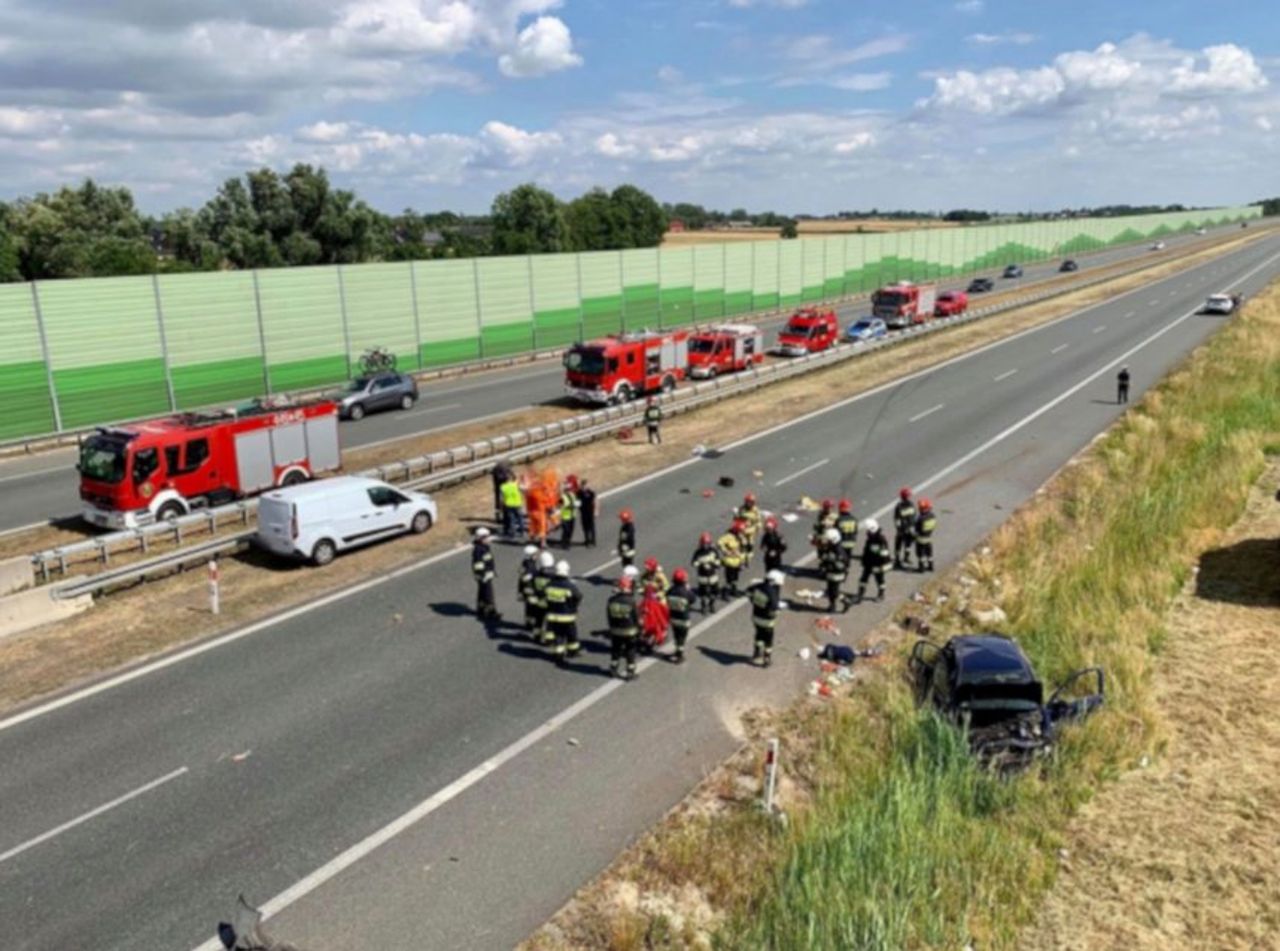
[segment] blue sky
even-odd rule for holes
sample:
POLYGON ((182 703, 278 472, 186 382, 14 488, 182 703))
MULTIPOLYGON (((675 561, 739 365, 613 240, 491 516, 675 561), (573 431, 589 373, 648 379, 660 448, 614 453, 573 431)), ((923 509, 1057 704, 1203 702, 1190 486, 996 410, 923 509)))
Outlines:
POLYGON ((921 3, 848 0, 189 0, 0 0, 0 193, 9 198, 86 177, 129 185, 148 211, 201 203, 225 177, 258 165, 323 164, 334 179, 382 208, 485 210, 497 192, 531 179, 568 198, 594 185, 639 184, 663 200, 818 214, 848 208, 1049 208, 1118 202, 1234 203, 1280 193, 1280 24, 1269 4, 1255 2, 966 0, 921 3))

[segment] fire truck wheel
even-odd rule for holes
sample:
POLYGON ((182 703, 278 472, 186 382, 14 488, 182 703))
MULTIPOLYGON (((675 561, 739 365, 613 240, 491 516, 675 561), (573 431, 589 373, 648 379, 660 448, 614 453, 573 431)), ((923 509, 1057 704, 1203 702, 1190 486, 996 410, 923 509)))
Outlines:
POLYGON ((295 469, 287 473, 281 481, 281 487, 287 487, 299 485, 308 481, 308 477, 304 472, 295 469))
POLYGON ((405 394, 400 401, 400 406, 402 410, 409 410, 413 406, 415 401, 413 396, 409 394, 405 394))
POLYGON ((170 501, 161 506, 156 515, 157 522, 162 522, 179 518, 187 513, 180 503, 170 501))
POLYGON ((333 542, 328 539, 321 539, 314 545, 311 555, 311 560, 314 565, 318 567, 322 567, 328 565, 335 559, 336 553, 336 548, 333 542))
POLYGON ((625 383, 618 387, 615 392, 614 401, 619 404, 623 404, 631 402, 634 397, 631 388, 625 383))
POLYGON ((420 534, 424 533, 431 527, 432 521, 429 513, 425 511, 420 511, 414 515, 410 525, 411 531, 415 534, 420 534))
POLYGON ((350 407, 349 414, 350 419, 354 421, 359 421, 367 414, 362 404, 358 403, 355 403, 350 407))
POLYGON ((713 367, 708 367, 706 374, 706 379, 711 380, 715 379, 717 375, 717 368, 713 367))

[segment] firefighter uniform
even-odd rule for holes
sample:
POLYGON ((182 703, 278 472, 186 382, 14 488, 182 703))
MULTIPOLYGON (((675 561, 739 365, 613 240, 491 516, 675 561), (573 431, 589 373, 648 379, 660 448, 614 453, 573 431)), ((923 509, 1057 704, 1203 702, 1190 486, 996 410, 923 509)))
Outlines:
POLYGON ((617 551, 623 567, 632 566, 636 555, 636 532, 634 523, 630 521, 624 521, 620 527, 617 551))
POLYGON ((646 407, 643 418, 647 431, 648 443, 653 444, 662 442, 660 428, 663 417, 663 412, 660 406, 655 402, 651 401, 646 407))
POLYGON ((690 615, 695 595, 685 582, 677 582, 667 592, 667 601, 674 644, 673 660, 678 664, 684 661, 684 650, 690 627, 690 615))
POLYGON ((931 508, 921 508, 915 524, 915 545, 919 572, 933 571, 934 567, 933 546, 933 537, 937 523, 937 517, 931 508))
POLYGON ((737 586, 743 564, 743 556, 739 536, 731 530, 724 533, 717 542, 718 553, 724 573, 724 582, 721 593, 723 598, 737 597, 740 593, 737 586))
POLYGON ((648 585, 652 585, 655 593, 659 599, 665 601, 670 587, 670 583, 662 570, 660 566, 652 571, 646 570, 641 573, 638 585, 642 591, 648 585))
POLYGON ((553 645, 552 650, 558 659, 577 655, 581 649, 577 625, 577 613, 582 597, 576 585, 568 577, 554 577, 547 583, 544 593, 546 600, 546 626, 553 645))
POLYGON ((477 585, 476 615, 482 620, 498 619, 494 593, 494 583, 496 575, 495 559, 485 536, 475 540, 471 560, 473 576, 477 585))
POLYGON ((541 628, 541 607, 538 603, 534 582, 539 570, 537 556, 525 556, 522 562, 518 586, 518 593, 524 605, 524 622, 526 630, 532 634, 541 628))
POLYGON ((736 510, 735 519, 744 523, 744 529, 741 535, 743 546, 744 565, 749 565, 755 549, 755 543, 760 534, 763 520, 760 510, 754 502, 745 502, 736 510))
POLYGON ((914 502, 909 499, 902 499, 895 505, 894 514, 895 533, 893 562, 895 567, 904 567, 910 559, 912 546, 915 540, 915 530, 917 519, 917 510, 914 502))
POLYGON ((837 515, 835 527, 840 533, 839 549, 844 559, 846 566, 854 560, 856 556, 857 533, 859 525, 856 517, 850 512, 843 512, 837 515))
POLYGON ((716 608, 716 601, 720 586, 720 574, 721 560, 719 552, 711 543, 697 547, 690 560, 697 575, 697 593, 703 614, 713 613, 716 608))
POLYGON ((753 585, 748 589, 747 593, 752 609, 752 616, 754 628, 754 641, 753 662, 760 663, 767 667, 771 664, 775 628, 781 602, 779 585, 764 580, 753 585))
POLYGON ((862 569, 857 597, 859 602, 864 598, 868 581, 874 576, 877 586, 877 600, 883 600, 885 589, 885 570, 891 562, 888 541, 878 529, 867 534, 862 555, 862 569))
POLYGON ((546 593, 548 587, 554 576, 550 568, 541 567, 535 575, 532 582, 534 602, 537 607, 537 626, 531 633, 534 639, 542 643, 550 643, 553 637, 548 628, 546 615, 548 604, 546 593))
POLYGON ((764 566, 766 571, 775 570, 781 570, 783 566, 783 556, 787 549, 787 542, 776 527, 767 528, 761 540, 761 546, 764 556, 764 566))
POLYGON ((639 620, 637 603, 634 594, 629 590, 619 590, 610 597, 607 606, 608 621, 611 645, 611 673, 615 676, 619 676, 621 666, 624 660, 626 665, 626 679, 634 678, 636 671, 637 645, 639 633, 639 620))
POLYGON ((838 516, 834 508, 824 505, 815 520, 810 539, 816 544, 820 544, 827 530, 835 527, 838 516))
POLYGON ((838 609, 843 612, 849 607, 841 588, 847 579, 849 562, 842 547, 843 541, 825 543, 819 552, 819 567, 825 582, 825 592, 828 604, 828 611, 834 613, 838 609))

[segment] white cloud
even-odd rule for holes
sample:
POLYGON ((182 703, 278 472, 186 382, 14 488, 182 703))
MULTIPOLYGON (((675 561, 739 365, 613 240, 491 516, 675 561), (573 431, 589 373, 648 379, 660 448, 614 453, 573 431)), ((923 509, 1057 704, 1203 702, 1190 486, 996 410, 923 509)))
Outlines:
POLYGON ((988 115, 1007 115, 1055 102, 1067 87, 1061 73, 1049 67, 1031 70, 1022 70, 1000 67, 977 73, 965 70, 935 78, 935 92, 926 104, 941 109, 954 109, 988 115))
POLYGON ((885 71, 871 73, 835 74, 822 74, 808 73, 800 75, 783 77, 773 84, 780 88, 790 88, 802 86, 825 86, 851 92, 864 92, 885 89, 892 83, 892 73, 885 71))
POLYGON ((406 53, 459 53, 472 42, 480 26, 478 12, 471 4, 455 0, 441 4, 433 3, 424 4, 414 0, 360 0, 347 7, 334 33, 342 43, 358 48, 406 53))
POLYGON ((635 146, 622 141, 615 133, 604 133, 595 140, 594 148, 597 153, 609 158, 624 158, 635 154, 636 150, 635 146))
POLYGON ((670 65, 663 65, 657 72, 657 78, 662 82, 668 84, 675 84, 681 82, 684 78, 683 72, 677 67, 670 65))
POLYGON ((728 0, 730 7, 744 9, 756 6, 769 6, 786 9, 797 9, 806 6, 809 0, 728 0))
POLYGON ((580 65, 583 59, 573 51, 573 41, 569 30, 563 21, 556 17, 541 16, 518 34, 514 51, 501 55, 499 62, 500 72, 509 77, 534 77, 580 65))
POLYGON ((59 129, 62 124, 61 116, 56 111, 34 108, 18 108, 0 105, 0 136, 35 137, 44 136, 59 129))
POLYGON ((1257 128, 1265 132, 1270 132, 1273 128, 1273 123, 1267 116, 1256 116, 1254 119, 1254 123, 1257 128))
POLYGON ((555 149, 563 143, 562 137, 556 132, 530 132, 499 121, 490 121, 483 126, 482 136, 504 153, 513 165, 525 165, 539 155, 555 149))
POLYGON ((1203 93, 1253 92, 1268 86, 1268 80, 1250 52, 1232 44, 1222 44, 1204 48, 1202 57, 1208 65, 1202 70, 1197 68, 1197 58, 1186 57, 1172 72, 1172 86, 1178 92, 1203 93))
POLYGON ((979 32, 968 35, 965 40, 971 44, 981 46, 1014 45, 1028 45, 1035 42, 1039 38, 1036 34, 1020 31, 1008 31, 996 34, 979 32))
POLYGON ((1055 60, 1055 68, 1062 77, 1065 85, 1083 89, 1100 90, 1117 89, 1127 85, 1140 75, 1141 65, 1137 60, 1128 58, 1119 52, 1114 43, 1103 43, 1092 51, 1074 51, 1061 54, 1055 60))
POLYGON ((320 121, 303 127, 298 130, 298 136, 302 141, 317 142, 331 142, 345 138, 349 132, 351 127, 349 123, 343 122, 333 122, 320 121))
POLYGON ((846 155, 869 147, 875 143, 876 139, 875 135, 868 131, 862 131, 845 140, 838 142, 834 145, 834 151, 840 155, 846 155))
POLYGON ((823 70, 905 51, 910 46, 910 37, 905 34, 890 34, 872 39, 851 48, 843 49, 837 48, 828 34, 811 34, 788 40, 783 46, 783 55, 790 59, 806 63, 815 69, 823 70))
POLYGON ((962 13, 972 15, 980 14, 984 11, 985 5, 984 0, 960 0, 954 4, 955 10, 962 13))
POLYGON ((651 146, 648 151, 649 157, 658 162, 679 162, 688 161, 698 154, 702 144, 698 136, 687 135, 680 138, 677 141, 665 144, 651 146))

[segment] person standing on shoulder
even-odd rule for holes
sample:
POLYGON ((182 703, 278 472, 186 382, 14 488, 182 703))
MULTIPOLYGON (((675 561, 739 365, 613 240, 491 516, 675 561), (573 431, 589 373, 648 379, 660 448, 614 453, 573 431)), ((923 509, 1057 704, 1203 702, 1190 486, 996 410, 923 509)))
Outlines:
POLYGON ((649 397, 643 417, 647 432, 648 444, 662 444, 660 428, 663 417, 663 410, 654 397, 649 397))
POLYGON ((554 574, 555 557, 549 552, 544 550, 540 552, 538 570, 533 579, 533 598, 536 615, 536 625, 531 634, 534 640, 540 643, 547 643, 551 639, 546 622, 547 601, 546 590, 554 574))
POLYGON ((751 586, 746 593, 752 608, 752 616, 754 631, 754 648, 752 662, 765 667, 771 667, 775 625, 781 608, 781 588, 785 579, 780 571, 767 572, 765 579, 751 586))
POLYGON ((876 519, 870 518, 865 521, 866 534, 862 558, 862 568, 857 596, 857 603, 864 600, 868 581, 874 577, 877 585, 877 600, 883 600, 885 592, 885 570, 891 562, 889 545, 876 519))
POLYGON ((592 548, 596 547, 596 519, 599 513, 599 508, 597 495, 594 489, 590 487, 587 478, 580 479, 578 494, 578 509, 581 521, 585 547, 592 548))
POLYGON ((852 503, 848 498, 840 499, 835 526, 840 536, 840 548, 847 566, 855 557, 858 528, 858 522, 852 511, 852 503))
POLYGON ((895 530, 893 564, 898 569, 906 568, 909 561, 914 538, 917 512, 910 487, 902 487, 899 492, 899 500, 894 507, 894 524, 895 530))
POLYGON ((617 553, 624 568, 633 565, 636 554, 636 532, 633 514, 630 509, 624 509, 619 513, 620 525, 617 553))
POLYGON ((537 629, 538 625, 536 598, 534 583, 539 570, 538 557, 539 552, 537 547, 531 544, 524 547, 518 583, 518 594, 524 605, 524 624, 527 631, 531 633, 537 629))
POLYGON ((721 558, 708 531, 700 534, 699 545, 690 559, 697 576, 697 591, 701 609, 705 616, 714 613, 716 606, 716 599, 720 589, 720 578, 721 558))
POLYGON ((515 473, 508 469, 505 479, 500 488, 502 499, 502 530, 504 538, 512 538, 525 532, 524 509, 524 497, 515 473))
POLYGON ((923 572, 932 572, 934 568, 933 545, 933 537, 937 524, 937 518, 929 499, 921 499, 915 528, 916 548, 918 571, 923 572))
POLYGON ((479 619, 486 622, 500 619, 496 606, 494 592, 494 583, 496 576, 495 560, 489 545, 490 531, 485 527, 475 529, 471 563, 473 575, 477 585, 476 614, 479 619))
POLYGON ((843 613, 848 606, 842 587, 848 577, 848 564, 842 544, 841 532, 836 528, 828 529, 819 550, 819 567, 825 582, 825 590, 829 612, 834 613, 838 610, 843 613))
POLYGON ((777 519, 771 516, 764 522, 765 528, 764 533, 761 539, 761 546, 764 556, 764 564, 766 571, 783 570, 783 556, 787 549, 787 544, 779 529, 779 524, 777 519))
POLYGON ((835 502, 831 499, 824 499, 814 523, 810 538, 811 543, 816 546, 821 544, 828 529, 835 527, 838 516, 835 510, 835 502))
POLYGON ((607 604, 607 611, 611 648, 610 673, 616 677, 623 676, 621 669, 624 659, 626 664, 624 680, 632 680, 636 675, 637 644, 640 622, 632 578, 624 576, 618 581, 618 589, 610 598, 607 604))
POLYGON ((549 580, 544 591, 547 605, 546 622, 549 635, 553 644, 552 651, 559 663, 563 663, 566 658, 576 656, 581 650, 577 626, 577 611, 582 599, 581 592, 570 578, 570 567, 567 561, 562 560, 554 566, 554 577, 549 580))
POLYGON ((1128 366, 1124 364, 1117 375, 1117 404, 1127 404, 1129 400, 1130 380, 1130 372, 1128 366))
POLYGON ((690 615, 695 595, 688 585, 688 572, 683 568, 677 568, 673 573, 671 586, 667 592, 667 603, 669 614, 669 621, 673 636, 674 650, 671 658, 673 663, 679 664, 684 662, 684 651, 690 627, 690 615))
POLYGON ((497 463, 491 472, 491 477, 493 489, 495 520, 500 525, 504 524, 503 512, 505 507, 504 503, 503 486, 512 473, 511 465, 507 461, 503 460, 497 463))
POLYGON ((573 534, 579 506, 579 500, 569 485, 565 484, 562 488, 559 501, 561 536, 561 546, 567 550, 571 547, 573 534))
POLYGON ((753 556, 756 540, 760 533, 762 525, 762 514, 757 505, 755 493, 747 492, 742 503, 735 512, 735 519, 742 522, 746 526, 742 536, 744 565, 749 565, 753 556))
POLYGON ((743 556, 740 538, 741 523, 735 522, 717 541, 717 547, 724 574, 724 579, 721 595, 726 600, 738 596, 740 592, 737 586, 743 563, 743 556))
POLYGON ((657 559, 651 556, 645 559, 643 572, 640 577, 640 585, 642 589, 648 585, 652 585, 656 595, 660 600, 664 600, 670 584, 657 559))

